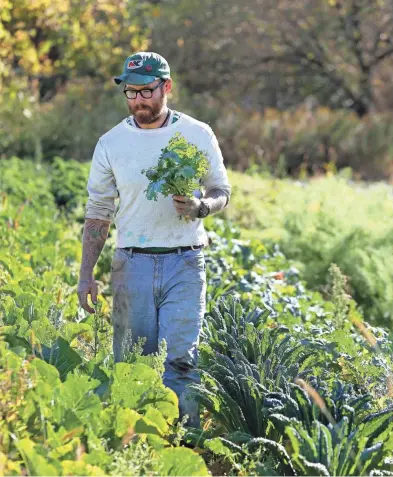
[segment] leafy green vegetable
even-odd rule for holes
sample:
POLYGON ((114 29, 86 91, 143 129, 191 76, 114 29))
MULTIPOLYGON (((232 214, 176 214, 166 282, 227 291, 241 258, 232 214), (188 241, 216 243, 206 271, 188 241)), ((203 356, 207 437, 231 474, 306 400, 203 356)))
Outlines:
POLYGON ((162 473, 161 475, 176 476, 188 475, 189 476, 204 476, 209 474, 205 464, 201 458, 190 449, 184 448, 169 448, 158 451, 157 454, 163 464, 162 473))
POLYGON ((166 197, 169 195, 180 195, 189 197, 193 197, 193 191, 199 188, 200 180, 207 172, 209 167, 209 163, 205 153, 197 148, 197 146, 188 142, 180 133, 176 133, 170 140, 167 146, 162 151, 157 166, 147 169, 142 170, 150 182, 145 192, 148 200, 157 200, 159 192, 166 197))
MULTIPOLYGON (((364 295, 378 304, 389 303, 389 272, 386 248, 369 249, 360 232, 352 235, 361 249, 360 262, 348 257, 350 235, 333 222, 326 207, 319 215, 315 233, 298 218, 286 222, 299 234, 287 240, 298 251, 299 242, 308 275, 315 277, 332 273, 323 294, 309 290, 298 262, 289 261, 279 245, 254 238, 244 242, 239 228, 227 220, 207 216, 204 225, 215 242, 207 254, 207 308, 199 347, 202 378, 193 395, 205 407, 201 429, 184 430, 179 420, 178 396, 162 383, 167 348, 148 356, 143 355, 143 341, 125 355, 125 362, 114 364, 111 352, 111 330, 99 329, 99 352, 94 357, 95 317, 81 312, 75 290, 80 260, 80 224, 58 210, 73 208, 70 191, 78 182, 73 169, 59 165, 40 169, 27 160, 0 160, 0 363, 1 414, 0 425, 0 465, 5 475, 206 475, 205 460, 216 475, 393 475, 393 412, 392 383, 393 343, 391 330, 368 326, 372 318, 348 298, 348 285, 337 267, 330 267, 330 263, 345 264, 342 272, 364 281, 364 295), (314 237, 326 239, 336 226, 340 244, 331 252, 314 237), (321 397, 320 404, 293 381, 297 377, 308 383, 321 397), (374 260, 365 260, 377 252, 382 267, 374 260), (198 447, 195 451, 170 446, 175 445, 198 447), (65 190, 61 178, 61 170, 67 177, 65 190), (332 419, 323 412, 325 405, 332 419), (380 271, 381 280, 374 279, 380 271)), ((189 181, 198 167, 192 165, 187 151, 178 135, 177 149, 166 148, 165 164, 183 167, 183 181, 189 181)), ((98 277, 107 285, 114 244, 112 240, 98 277)), ((244 194, 237 215, 250 221, 251 202, 243 202, 244 194)), ((110 310, 103 295, 99 312, 110 322, 110 310)), ((296 193, 289 198, 300 209, 300 201, 307 208, 311 200, 296 199, 296 193)), ((156 185, 157 190, 167 181, 162 173, 156 185)), ((249 191, 258 189, 247 182, 249 191)))

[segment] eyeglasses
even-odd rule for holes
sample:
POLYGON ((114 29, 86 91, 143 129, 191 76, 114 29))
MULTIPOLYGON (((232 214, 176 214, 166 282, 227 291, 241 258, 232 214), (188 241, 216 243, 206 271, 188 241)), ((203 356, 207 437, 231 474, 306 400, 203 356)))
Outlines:
POLYGON ((130 89, 124 89, 123 92, 129 100, 130 99, 136 99, 138 93, 145 99, 150 99, 152 96, 154 91, 165 82, 163 79, 162 81, 152 88, 148 88, 140 90, 130 89))

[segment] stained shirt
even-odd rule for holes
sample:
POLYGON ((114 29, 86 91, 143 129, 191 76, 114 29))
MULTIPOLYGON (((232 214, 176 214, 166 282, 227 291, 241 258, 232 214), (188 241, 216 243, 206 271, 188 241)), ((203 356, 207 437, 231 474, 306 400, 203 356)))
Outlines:
POLYGON ((216 137, 209 125, 177 111, 171 111, 171 116, 166 127, 153 129, 137 128, 132 117, 126 118, 109 131, 100 137, 95 148, 88 179, 87 190, 89 195, 86 207, 85 218, 113 221, 117 230, 116 247, 173 247, 195 245, 208 245, 208 237, 204 228, 202 219, 186 222, 183 217, 180 221, 172 201, 172 197, 163 197, 160 193, 157 201, 147 200, 145 192, 150 180, 140 171, 157 165, 161 153, 175 133, 179 132, 190 142, 206 153, 209 163, 209 169, 206 175, 201 179, 200 190, 195 192, 195 196, 202 196, 212 189, 222 189, 227 196, 227 206, 230 198, 231 190, 221 151, 216 137))

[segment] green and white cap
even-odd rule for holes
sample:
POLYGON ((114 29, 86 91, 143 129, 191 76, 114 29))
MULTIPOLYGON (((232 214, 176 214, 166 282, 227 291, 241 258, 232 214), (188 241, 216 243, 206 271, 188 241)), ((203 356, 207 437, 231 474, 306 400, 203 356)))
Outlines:
POLYGON ((115 84, 127 83, 125 84, 139 85, 143 85, 151 83, 157 78, 168 79, 170 78, 170 70, 168 62, 159 54, 152 52, 138 52, 133 55, 128 57, 125 61, 122 74, 114 78, 115 84))

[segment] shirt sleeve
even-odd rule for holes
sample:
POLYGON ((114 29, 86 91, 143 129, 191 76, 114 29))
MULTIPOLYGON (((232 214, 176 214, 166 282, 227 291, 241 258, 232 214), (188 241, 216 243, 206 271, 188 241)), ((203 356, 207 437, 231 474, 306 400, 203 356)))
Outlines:
POLYGON ((228 179, 227 171, 225 167, 221 150, 217 139, 214 133, 212 132, 208 149, 207 151, 210 164, 208 172, 201 181, 207 192, 213 189, 221 189, 227 196, 226 207, 228 205, 231 194, 231 186, 228 179))
POLYGON ((101 139, 97 143, 93 156, 87 185, 87 189, 89 196, 86 207, 85 218, 98 219, 109 221, 113 221, 115 208, 115 200, 119 195, 112 169, 111 167, 101 139))

